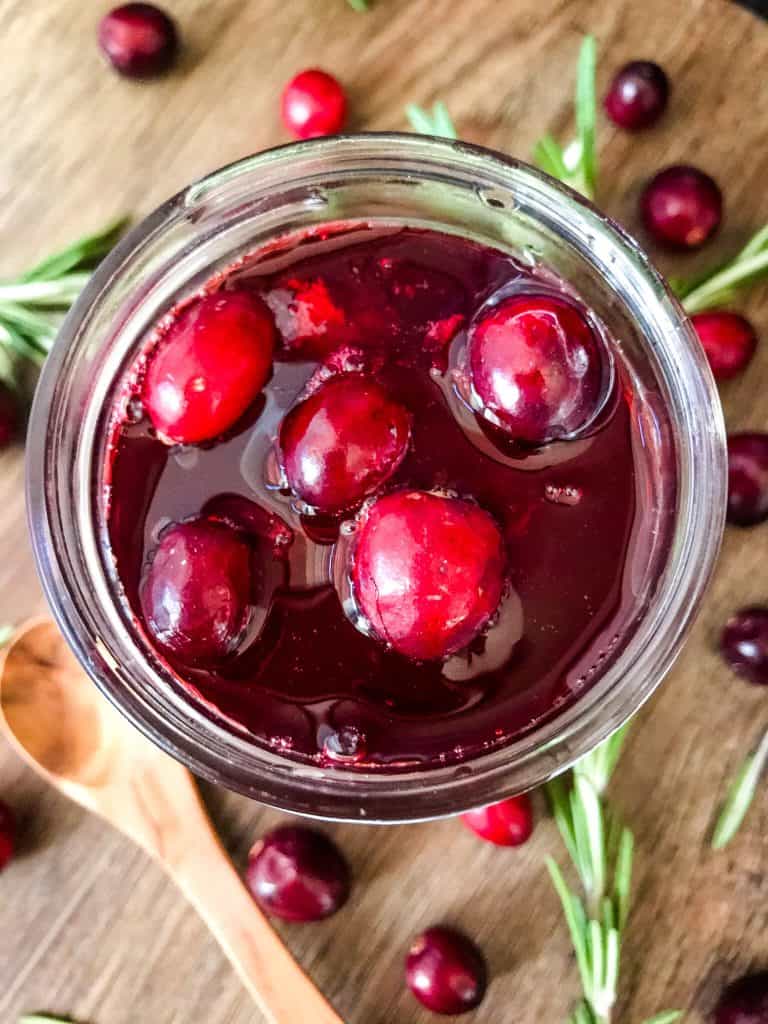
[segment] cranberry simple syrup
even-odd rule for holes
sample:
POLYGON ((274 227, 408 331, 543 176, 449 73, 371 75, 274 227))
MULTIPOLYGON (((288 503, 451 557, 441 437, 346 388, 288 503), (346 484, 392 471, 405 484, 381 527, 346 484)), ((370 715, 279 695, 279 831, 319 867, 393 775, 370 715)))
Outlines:
POLYGON ((103 476, 106 512, 105 555, 126 614, 198 708, 283 755, 357 770, 436 766, 466 760, 518 737, 577 699, 623 642, 634 602, 629 579, 632 554, 651 548, 654 525, 641 461, 653 458, 643 444, 637 387, 614 338, 551 271, 521 265, 512 256, 458 236, 413 228, 359 224, 331 226, 278 242, 222 273, 160 323, 115 393, 109 424, 111 442, 103 476), (210 405, 211 437, 196 402, 219 372, 230 397, 210 405), (193 324, 199 344, 174 365, 175 339, 193 324), (258 331, 258 353, 240 341, 258 331), (525 358, 502 344, 516 337, 525 358), (178 406, 179 380, 190 403, 178 406), (223 414, 236 421, 222 432, 223 414))

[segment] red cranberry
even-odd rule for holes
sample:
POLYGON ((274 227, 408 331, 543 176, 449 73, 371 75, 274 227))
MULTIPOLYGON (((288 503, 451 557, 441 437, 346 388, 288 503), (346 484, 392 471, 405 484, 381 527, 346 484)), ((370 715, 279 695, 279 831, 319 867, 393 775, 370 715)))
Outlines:
POLYGON ((275 331, 270 312, 260 300, 249 292, 218 292, 198 300, 182 313, 159 343, 149 362, 143 392, 144 404, 155 428, 164 439, 181 443, 195 443, 215 438, 233 426, 261 391, 271 370, 275 331))
POLYGON ((18 398, 10 386, 0 381, 0 449, 6 447, 14 440, 18 433, 20 413, 18 398))
POLYGON ((666 108, 669 94, 669 84, 666 74, 658 64, 650 61, 639 60, 628 63, 618 71, 604 100, 604 107, 611 120, 619 126, 632 131, 650 126, 658 120, 666 108))
POLYGON ((665 169, 656 174, 646 186, 641 195, 641 213, 644 225, 648 231, 659 244, 678 249, 691 249, 700 246, 715 233, 721 223, 723 204, 722 194, 718 185, 710 176, 692 166, 676 165, 665 169))
POLYGON ((341 85, 333 76, 319 69, 310 69, 297 74, 285 87, 282 97, 282 115, 285 126, 297 138, 304 139, 335 134, 341 131, 345 122, 347 103, 345 93, 341 85))
POLYGON ((545 294, 517 294, 489 310, 471 329, 469 340, 469 367, 472 386, 484 417, 502 428, 516 440, 532 444, 541 444, 571 435, 587 427, 598 412, 603 396, 607 357, 600 340, 582 313, 570 300, 545 294))
POLYGON ((250 852, 246 881, 253 896, 266 912, 286 920, 306 922, 319 920, 335 913, 347 901, 350 885, 350 876, 347 862, 333 842, 322 833, 303 826, 283 826, 271 831, 256 843, 250 852))
POLYGON ((462 649, 485 627, 499 605, 504 585, 505 555, 502 535, 491 516, 471 501, 427 492, 410 490, 396 492, 378 499, 363 515, 354 545, 351 578, 355 603, 377 637, 397 651, 416 660, 438 659, 462 649))
POLYGON ((533 808, 530 798, 526 793, 489 806, 476 809, 461 816, 464 824, 482 838, 496 845, 503 846, 516 846, 524 844, 530 837, 533 831, 533 808))
POLYGON ((487 981, 487 969, 482 953, 474 943, 461 933, 447 927, 431 927, 415 939, 406 958, 406 978, 410 989, 421 1003, 434 1012, 446 1015, 457 1015, 473 1009, 479 1005, 485 993, 487 981))
POLYGON ((174 525, 166 530, 152 553, 141 585, 140 600, 147 627, 157 642, 187 663, 206 662, 219 659, 232 652, 248 624, 253 583, 252 550, 243 536, 225 524, 203 520, 197 520, 174 525))
POLYGON ((714 376, 718 380, 725 380, 734 377, 744 370, 753 357, 757 344, 757 336, 754 329, 748 320, 739 314, 725 311, 716 311, 693 315, 691 320, 706 354, 714 376))
POLYGON ((740 610, 729 619, 721 635, 721 653, 733 671, 750 682, 759 685, 768 685, 768 607, 752 606, 740 610))
POLYGON ((363 374, 354 373, 333 377, 287 414, 280 428, 279 442, 284 470, 289 486, 304 503, 322 512, 335 513, 356 505, 390 478, 404 458, 409 443, 411 419, 409 412, 381 385, 363 374))
POLYGON ((0 800, 0 870, 6 867, 14 855, 16 842, 16 827, 15 816, 12 810, 4 803, 0 800))
POLYGON ((740 433, 728 436, 728 523, 740 526, 751 526, 768 519, 768 433, 740 433))
POLYGON ((152 77, 168 70, 175 61, 179 46, 177 31, 173 20, 157 6, 147 3, 128 3, 115 8, 103 17, 99 25, 98 35, 100 47, 114 68, 123 75, 134 78, 152 77))
POLYGON ((731 983, 723 991, 714 1013, 714 1024, 768 1024, 768 971, 763 971, 744 976, 731 983))

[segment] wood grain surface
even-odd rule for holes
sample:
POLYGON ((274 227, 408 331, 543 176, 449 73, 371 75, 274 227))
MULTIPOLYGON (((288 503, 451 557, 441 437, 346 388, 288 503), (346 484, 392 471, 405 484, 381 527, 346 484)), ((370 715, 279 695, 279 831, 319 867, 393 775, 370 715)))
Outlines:
MULTIPOLYGON (((445 99, 463 136, 525 157, 541 132, 570 133, 573 66, 581 33, 592 30, 600 40, 600 89, 620 62, 646 56, 662 62, 674 82, 671 109, 657 129, 632 137, 600 123, 600 203, 634 232, 638 190, 651 171, 668 162, 693 161, 717 176, 727 195, 727 220, 717 242, 696 258, 659 261, 677 274, 719 260, 767 220, 768 28, 750 13, 718 0, 377 0, 373 13, 356 16, 342 0, 164 0, 183 28, 187 44, 181 68, 161 82, 138 85, 118 79, 102 66, 94 41, 95 22, 107 5, 91 0, 0 0, 3 52, 0 88, 3 141, 0 151, 0 274, 13 271, 124 210, 144 214, 167 195, 218 165, 283 140, 276 113, 280 84, 301 67, 321 64, 349 85, 356 128, 404 128, 403 103, 445 99)), ((614 801, 638 835, 635 911, 626 937, 618 1023, 633 1024, 670 1005, 687 1009, 686 1022, 706 1021, 721 983, 751 966, 768 964, 768 801, 760 795, 738 837, 725 853, 711 854, 705 842, 726 781, 768 719, 768 695, 738 681, 722 666, 714 647, 719 626, 735 606, 768 598, 768 526, 727 535, 715 582, 679 665, 634 728, 613 789, 614 801)), ((8 749, 0 749, 0 791, 21 816, 21 856, 0 876, 0 1021, 12 1024, 23 1009, 56 1011, 90 1024, 247 1024, 260 1018, 193 911, 145 854, 41 784, 8 749)), ((559 907, 542 866, 545 853, 562 851, 541 802, 534 840, 516 852, 481 844, 456 821, 386 829, 328 826, 351 860, 356 878, 354 898, 338 916, 320 925, 280 927, 287 942, 349 1024, 423 1024, 432 1019, 404 989, 402 960, 412 934, 430 924, 445 920, 463 927, 487 951, 493 979, 487 999, 471 1019, 479 1024, 548 1024, 563 1021, 579 985, 559 907)), ((13 621, 43 609, 24 524, 22 452, 17 449, 0 457, 0 621, 13 621)), ((722 390, 730 428, 768 428, 768 305, 764 289, 744 305, 766 338, 747 375, 722 390)), ((242 866, 254 836, 282 818, 240 798, 205 786, 204 795, 235 863, 242 866)))

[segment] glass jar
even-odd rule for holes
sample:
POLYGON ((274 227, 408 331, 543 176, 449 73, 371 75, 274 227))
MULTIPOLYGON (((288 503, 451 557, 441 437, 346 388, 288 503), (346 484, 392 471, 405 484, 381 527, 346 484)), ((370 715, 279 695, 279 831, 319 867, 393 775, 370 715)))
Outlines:
POLYGON ((673 663, 711 573, 723 530, 726 487, 724 432, 718 397, 702 350, 681 309, 634 240, 576 194, 524 164, 472 145, 411 135, 373 134, 309 141, 268 151, 224 168, 176 195, 133 230, 100 266, 66 320, 44 370, 34 405, 28 443, 28 509, 36 560, 48 601, 68 642, 100 690, 144 734, 199 775, 274 806, 318 817, 386 822, 422 819, 459 812, 537 786, 581 757, 629 718, 656 688, 673 663), (280 235, 334 220, 398 223, 458 233, 548 266, 573 286, 618 340, 634 370, 641 406, 639 442, 650 450, 655 473, 641 485, 651 488, 658 544, 633 554, 623 583, 633 594, 633 623, 615 647, 596 661, 590 686, 574 703, 525 736, 465 763, 397 774, 302 763, 260 746, 203 714, 158 663, 117 600, 106 569, 98 512, 105 439, 105 410, 115 380, 133 360, 147 331, 182 295, 194 292, 213 274, 280 235))

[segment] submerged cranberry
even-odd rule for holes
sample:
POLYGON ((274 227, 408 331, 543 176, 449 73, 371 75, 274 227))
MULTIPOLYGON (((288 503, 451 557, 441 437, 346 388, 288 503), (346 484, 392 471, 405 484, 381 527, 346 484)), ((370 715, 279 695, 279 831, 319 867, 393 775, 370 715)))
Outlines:
POLYGON ((104 16, 99 25, 98 35, 100 47, 114 68, 126 77, 143 78, 158 75, 168 70, 175 61, 179 46, 178 36, 174 22, 163 10, 152 3, 126 3, 114 9, 104 16))
POLYGON ((282 97, 282 116, 287 129, 300 139, 331 135, 340 132, 344 125, 347 105, 346 96, 342 86, 333 76, 319 69, 310 69, 297 74, 285 87, 282 97))
POLYGON ((666 108, 669 94, 669 84, 666 74, 659 65, 651 61, 637 60, 628 63, 618 71, 604 100, 604 107, 609 117, 619 126, 629 130, 635 130, 650 126, 658 120, 666 108))
POLYGON ((761 971, 740 978, 725 987, 714 1011, 714 1024, 768 1024, 768 971, 761 971))
POLYGON ((234 650, 246 627, 251 607, 253 580, 251 548, 241 535, 226 524, 197 520, 174 525, 166 530, 152 553, 142 583, 140 597, 142 610, 147 627, 156 641, 186 663, 208 662, 222 658, 234 650))
POLYGON ((246 881, 252 894, 266 912, 286 920, 306 922, 319 920, 335 913, 345 902, 349 894, 350 878, 347 862, 333 842, 322 833, 303 826, 283 826, 271 831, 256 843, 250 853, 246 881))
POLYGON ((434 1012, 446 1015, 457 1015, 473 1009, 479 1005, 485 993, 487 981, 487 969, 482 953, 472 941, 462 934, 450 928, 437 926, 430 928, 416 938, 411 947, 406 960, 406 979, 411 990, 421 1003, 434 1012))
POLYGON ((19 426, 19 404, 16 394, 8 385, 0 381, 0 449, 5 447, 13 441, 17 434, 19 426))
POLYGON ((739 314, 726 311, 715 311, 693 315, 691 320, 706 354, 714 376, 718 381, 734 377, 744 370, 754 355, 757 344, 757 336, 754 329, 748 320, 739 314))
POLYGON ((16 837, 16 827, 15 816, 10 808, 4 802, 0 801, 0 871, 9 863, 13 856, 15 851, 16 837))
POLYGON ((471 501, 423 491, 395 491, 377 500, 365 513, 354 544, 351 577, 355 603, 378 638, 405 656, 418 660, 438 659, 464 648, 485 627, 499 605, 504 584, 505 556, 502 534, 491 516, 471 501))
POLYGON ((751 526, 768 519, 768 433, 746 432, 728 436, 728 523, 740 526, 751 526))
POLYGON ((607 356, 602 342, 579 309, 570 300, 546 294, 517 294, 489 310, 472 327, 469 338, 469 368, 472 386, 481 406, 482 415, 501 427, 516 440, 532 444, 541 444, 571 435, 588 426, 599 410, 603 395, 607 356))
POLYGON ((733 671, 753 684, 768 685, 768 607, 750 606, 740 610, 729 619, 721 635, 721 653, 733 671))
POLYGON ((503 846, 518 846, 526 842, 533 832, 533 808, 530 798, 526 793, 488 806, 479 808, 462 815, 463 823, 482 838, 496 845, 503 846))
POLYGON ((150 359, 143 388, 143 402, 154 426, 161 437, 172 442, 196 443, 214 438, 232 427, 261 391, 271 370, 275 331, 270 312, 261 300, 249 291, 217 292, 198 300, 182 313, 158 344, 150 359))
POLYGON ((411 415, 381 384, 363 374, 353 373, 333 377, 287 414, 280 428, 279 443, 283 468, 289 485, 295 494, 307 505, 326 513, 336 513, 355 506, 381 486, 395 471, 406 454, 410 436, 411 415))
POLYGON ((641 215, 645 227, 659 244, 678 249, 691 249, 700 246, 715 233, 721 222, 723 206, 722 192, 713 178, 693 166, 677 165, 665 169, 656 174, 646 186, 641 195, 641 215))

